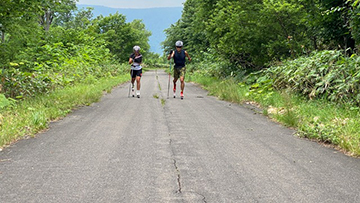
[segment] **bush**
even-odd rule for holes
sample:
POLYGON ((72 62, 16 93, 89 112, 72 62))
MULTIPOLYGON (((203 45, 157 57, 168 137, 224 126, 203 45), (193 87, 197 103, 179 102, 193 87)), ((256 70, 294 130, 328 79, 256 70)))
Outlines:
POLYGON ((350 57, 346 57, 339 51, 323 51, 314 53, 308 57, 303 57, 290 61, 286 61, 281 65, 272 67, 263 71, 266 77, 273 80, 273 87, 278 90, 291 88, 295 92, 305 95, 311 99, 320 98, 324 98, 330 101, 338 103, 352 103, 356 105, 360 105, 360 57, 354 55, 350 57))

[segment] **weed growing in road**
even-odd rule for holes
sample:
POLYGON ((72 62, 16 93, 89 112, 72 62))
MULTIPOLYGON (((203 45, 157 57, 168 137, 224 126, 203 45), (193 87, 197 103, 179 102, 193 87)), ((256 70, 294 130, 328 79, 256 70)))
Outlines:
POLYGON ((165 106, 166 100, 162 98, 161 101, 162 106, 165 106))

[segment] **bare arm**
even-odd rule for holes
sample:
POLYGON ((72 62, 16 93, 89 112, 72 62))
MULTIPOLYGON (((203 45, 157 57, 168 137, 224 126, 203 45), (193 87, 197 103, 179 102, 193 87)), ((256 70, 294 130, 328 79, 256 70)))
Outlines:
POLYGON ((191 61, 191 57, 189 55, 187 51, 185 51, 185 54, 189 61, 191 61))
POLYGON ((132 64, 133 63, 133 59, 131 58, 129 58, 129 64, 132 64))
POLYGON ((169 59, 170 61, 171 57, 172 59, 175 53, 173 50, 169 55, 167 59, 168 61, 169 59))

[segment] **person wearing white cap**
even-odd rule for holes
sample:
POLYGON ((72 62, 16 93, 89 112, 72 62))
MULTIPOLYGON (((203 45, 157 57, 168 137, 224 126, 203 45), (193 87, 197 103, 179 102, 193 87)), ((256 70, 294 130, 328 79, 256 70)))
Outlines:
POLYGON ((169 61, 172 57, 174 60, 174 81, 173 79, 174 86, 174 90, 173 88, 174 94, 174 99, 176 96, 176 83, 179 78, 180 78, 181 86, 181 90, 180 95, 182 100, 184 97, 184 93, 183 95, 185 84, 184 79, 185 81, 185 75, 186 71, 185 64, 185 58, 187 57, 189 61, 191 61, 191 57, 189 56, 188 52, 182 49, 183 45, 183 43, 182 41, 178 41, 175 44, 176 48, 176 52, 171 50, 169 55, 168 58, 169 61))
POLYGON ((140 52, 140 47, 138 46, 134 46, 133 49, 133 53, 130 55, 129 60, 129 64, 131 64, 131 73, 130 71, 131 76, 132 90, 132 94, 133 98, 135 96, 134 91, 134 86, 135 80, 137 85, 137 90, 136 92, 137 98, 140 98, 140 81, 142 74, 142 69, 141 65, 142 61, 142 56, 140 52))

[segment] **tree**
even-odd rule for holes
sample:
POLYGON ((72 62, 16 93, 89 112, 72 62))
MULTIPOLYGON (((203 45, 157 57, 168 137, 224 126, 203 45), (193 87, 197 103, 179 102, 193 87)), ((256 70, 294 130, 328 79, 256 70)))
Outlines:
POLYGON ((261 12, 262 16, 260 25, 266 25, 261 27, 262 31, 268 35, 268 38, 265 44, 266 44, 267 53, 270 60, 275 59, 279 60, 282 58, 286 58, 290 57, 294 58, 299 56, 303 54, 304 47, 309 47, 310 41, 308 37, 306 21, 307 12, 304 11, 304 6, 297 1, 289 0, 271 1, 273 0, 264 0, 263 5, 261 12))
MULTIPOLYGON (((345 0, 321 0, 320 3, 321 12, 324 14, 322 19, 320 23, 324 29, 321 35, 325 40, 329 47, 329 49, 338 49, 338 47, 344 50, 350 49, 354 50, 356 42, 352 36, 351 22, 352 16, 351 17, 352 12, 351 1, 345 0)), ((357 18, 353 18, 354 20, 357 18)))
POLYGON ((130 34, 132 41, 129 42, 129 47, 131 47, 131 49, 129 53, 132 52, 132 47, 135 45, 137 45, 141 47, 142 52, 146 57, 146 53, 149 51, 150 47, 149 43, 148 42, 149 38, 151 35, 152 34, 151 31, 146 30, 145 24, 140 20, 136 19, 131 22, 130 21, 131 32, 130 34))
POLYGON ((130 23, 126 23, 126 17, 123 15, 117 12, 106 17, 100 16, 95 20, 97 33, 104 37, 107 42, 107 47, 114 56, 116 61, 126 61, 132 51, 133 46, 137 44, 142 47, 142 52, 145 53, 149 50, 148 37, 152 34, 145 29, 145 25, 139 20, 135 20, 130 23))
POLYGON ((165 53, 167 54, 169 50, 174 49, 175 43, 176 41, 180 40, 184 42, 184 48, 192 55, 200 55, 201 52, 206 51, 209 47, 209 42, 206 35, 205 24, 203 20, 199 20, 206 17, 200 13, 206 11, 200 11, 202 2, 198 0, 187 0, 184 5, 183 13, 181 19, 170 27, 164 31, 166 35, 166 40, 162 43, 165 53))
POLYGON ((12 59, 16 56, 18 51, 29 44, 34 42, 39 41, 39 30, 37 29, 36 12, 38 1, 8 0, 4 0, 0 2, 0 32, 1 36, 0 49, 0 65, 4 69, 12 59))
MULTIPOLYGON (((360 13, 360 1, 358 0, 349 0, 348 3, 351 3, 351 7, 350 14, 351 15, 350 28, 352 32, 351 33, 353 38, 356 42, 356 45, 359 46, 360 44, 360 17, 359 19, 360 13)), ((357 47, 357 50, 359 50, 359 47, 357 47)))
MULTIPOLYGON (((68 17, 71 16, 71 11, 75 10, 76 8, 76 0, 39 0, 41 4, 40 21, 40 23, 43 27, 45 31, 48 31, 51 25, 55 18, 59 17, 66 22, 69 21, 68 17)), ((56 23, 61 25, 61 22, 56 23)))

